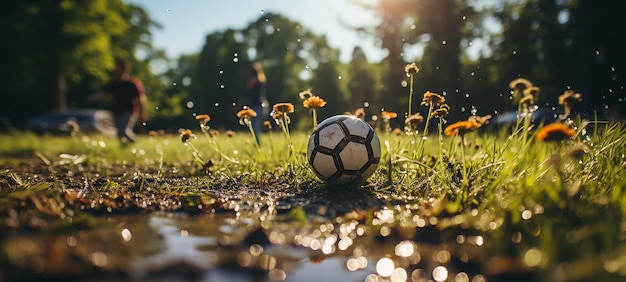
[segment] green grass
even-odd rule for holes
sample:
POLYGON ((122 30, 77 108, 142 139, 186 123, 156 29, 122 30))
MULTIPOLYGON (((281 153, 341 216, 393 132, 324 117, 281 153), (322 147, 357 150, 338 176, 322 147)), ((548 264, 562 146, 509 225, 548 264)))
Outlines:
MULTIPOLYGON (((399 135, 378 131, 383 148, 381 161, 375 174, 358 189, 389 201, 389 205, 417 205, 425 215, 438 218, 437 228, 482 231, 488 252, 496 258, 516 258, 526 267, 538 267, 540 273, 554 275, 555 271, 570 271, 566 277, 573 279, 590 279, 611 273, 625 274, 626 270, 626 245, 624 241, 626 206, 626 177, 623 171, 626 165, 626 128, 620 123, 585 124, 580 120, 575 122, 578 134, 573 138, 555 142, 538 142, 533 137, 537 128, 524 127, 487 132, 482 128, 462 136, 446 137, 435 131, 423 142, 420 136, 399 135), (422 145, 424 154, 419 156, 422 145)), ((289 144, 282 132, 262 133, 261 149, 257 148, 250 133, 243 130, 231 138, 223 133, 213 137, 201 134, 183 143, 178 135, 142 136, 136 144, 123 146, 115 139, 96 136, 42 137, 20 132, 0 135, 1 176, 5 179, 2 195, 30 190, 45 191, 71 186, 62 177, 79 173, 84 181, 91 182, 103 178, 114 183, 119 175, 131 175, 134 179, 146 180, 145 187, 164 194, 189 195, 188 199, 194 206, 198 200, 198 191, 207 186, 220 185, 231 179, 240 184, 268 183, 268 177, 273 177, 274 189, 303 189, 303 183, 317 189, 344 189, 336 187, 327 187, 311 172, 306 162, 306 146, 309 132, 291 131, 294 155, 290 154, 289 144), (48 169, 53 178, 34 178, 26 163, 36 163, 33 167, 48 169), (158 181, 172 178, 194 180, 180 186, 164 185, 158 181)), ((100 193, 125 186, 120 182, 98 186, 100 193)))

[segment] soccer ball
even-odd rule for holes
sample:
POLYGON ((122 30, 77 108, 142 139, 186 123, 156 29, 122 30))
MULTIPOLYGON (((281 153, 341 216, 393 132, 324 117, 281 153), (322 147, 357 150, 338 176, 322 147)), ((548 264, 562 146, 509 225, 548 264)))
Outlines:
POLYGON ((358 183, 363 182, 375 172, 381 156, 381 148, 378 136, 369 124, 358 118, 347 115, 337 115, 328 118, 323 121, 315 128, 308 141, 307 152, 307 159, 311 168, 318 177, 327 183, 337 184, 358 183))

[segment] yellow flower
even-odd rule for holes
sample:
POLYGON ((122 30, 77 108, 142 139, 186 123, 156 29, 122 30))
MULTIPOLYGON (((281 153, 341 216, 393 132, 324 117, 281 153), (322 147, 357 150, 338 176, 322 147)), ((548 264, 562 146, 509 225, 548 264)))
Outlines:
POLYGON ((324 106, 325 106, 326 102, 321 98, 319 96, 315 96, 313 95, 304 100, 303 102, 303 106, 306 108, 320 108, 324 106))
POLYGON ((424 93, 423 99, 421 103, 421 105, 430 106, 431 104, 435 106, 437 106, 442 105, 445 101, 445 97, 436 93, 430 92, 432 91, 426 91, 428 92, 424 93))
POLYGON ((271 130, 272 128, 271 122, 269 121, 264 121, 263 124, 263 128, 268 129, 266 130, 271 130))
POLYGON ((184 129, 186 130, 182 130, 182 132, 180 136, 182 142, 185 143, 190 139, 188 138, 195 138, 195 136, 190 129, 184 129))
POLYGON ((405 71, 407 75, 415 74, 419 72, 419 68, 417 67, 415 63, 410 63, 412 64, 407 64, 405 67, 405 71))
POLYGON ((466 132, 474 130, 480 127, 479 123, 475 121, 467 120, 469 121, 460 121, 452 124, 448 126, 444 129, 444 134, 447 136, 455 136, 461 134, 465 134, 466 132))
POLYGON ((385 120, 389 120, 397 117, 397 113, 396 112, 386 111, 382 111, 381 114, 381 118, 385 120))
POLYGON ((534 137, 538 141, 558 141, 574 137, 577 131, 561 123, 557 122, 545 126, 539 129, 534 137))

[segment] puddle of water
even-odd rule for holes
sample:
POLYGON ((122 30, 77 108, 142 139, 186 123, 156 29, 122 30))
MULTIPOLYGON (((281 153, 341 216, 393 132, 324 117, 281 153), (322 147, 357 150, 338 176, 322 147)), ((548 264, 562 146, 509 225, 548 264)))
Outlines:
POLYGON ((117 233, 130 251, 128 271, 134 280, 153 280, 166 277, 168 281, 185 280, 191 276, 193 281, 399 281, 426 279, 438 281, 481 281, 481 274, 476 272, 475 266, 459 264, 459 254, 463 254, 468 261, 469 252, 450 249, 458 243, 421 244, 404 237, 414 237, 396 230, 362 225, 357 221, 338 220, 342 222, 316 221, 303 225, 292 222, 263 222, 256 218, 226 214, 190 216, 167 214, 151 214, 117 219, 117 233))

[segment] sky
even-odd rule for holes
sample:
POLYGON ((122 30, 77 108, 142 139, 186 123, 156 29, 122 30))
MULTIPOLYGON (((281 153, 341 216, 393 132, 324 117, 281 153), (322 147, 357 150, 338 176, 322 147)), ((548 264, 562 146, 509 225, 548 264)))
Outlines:
MULTIPOLYGON (((264 14, 270 12, 278 13, 290 19, 298 22, 318 35, 325 35, 330 46, 340 50, 340 60, 345 63, 350 60, 353 48, 358 46, 363 49, 369 61, 376 62, 380 61, 386 54, 375 46, 373 39, 358 33, 345 26, 342 22, 352 25, 377 25, 376 17, 372 12, 364 10, 347 0, 171 0, 126 0, 127 3, 143 7, 152 19, 160 24, 163 28, 152 30, 153 47, 164 49, 170 58, 176 58, 180 55, 199 52, 203 46, 206 35, 229 28, 239 29, 244 28, 264 14)), ((365 2, 371 2, 376 0, 369 0, 365 2)))

